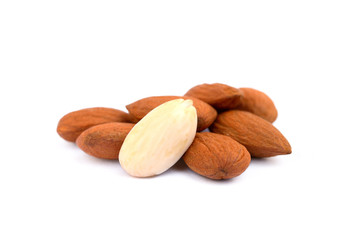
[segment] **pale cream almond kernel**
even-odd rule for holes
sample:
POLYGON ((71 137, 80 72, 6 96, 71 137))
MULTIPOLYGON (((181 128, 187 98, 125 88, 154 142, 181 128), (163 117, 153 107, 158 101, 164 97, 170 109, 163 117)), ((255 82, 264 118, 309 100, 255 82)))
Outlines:
POLYGON ((129 174, 136 177, 148 177, 160 174, 167 170, 177 162, 189 147, 194 140, 197 128, 197 114, 196 110, 193 106, 192 100, 176 99, 164 103, 152 110, 134 126, 125 139, 119 153, 119 161, 123 169, 129 174))

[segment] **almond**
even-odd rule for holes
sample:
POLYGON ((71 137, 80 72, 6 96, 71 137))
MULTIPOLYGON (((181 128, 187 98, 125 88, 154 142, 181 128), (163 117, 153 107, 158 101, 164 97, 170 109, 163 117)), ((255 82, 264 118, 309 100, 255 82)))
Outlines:
POLYGON ((213 179, 229 179, 238 176, 244 172, 250 164, 251 158, 249 153, 245 147, 231 138, 227 136, 209 132, 202 132, 196 134, 194 141, 184 155, 183 158, 188 167, 200 175, 213 179))
POLYGON ((189 147, 193 141, 196 133, 197 125, 197 115, 196 110, 192 104, 192 100, 176 99, 162 104, 151 111, 135 125, 125 139, 119 154, 119 161, 123 169, 129 174, 136 177, 147 177, 157 175, 162 173, 168 169, 177 162, 189 147))
POLYGON ((249 112, 237 110, 231 110, 219 114, 216 120, 210 128, 212 132, 218 133, 229 136, 245 146, 250 153, 252 157, 270 157, 272 156, 291 153, 291 146, 283 135, 269 122, 249 112))
POLYGON ((198 85, 190 89, 185 95, 186 96, 194 97, 199 99, 207 103, 213 107, 218 110, 224 110, 237 108, 239 106, 242 95, 241 91, 238 89, 225 84, 215 83, 213 84, 204 84, 198 85))
POLYGON ((276 120, 278 113, 276 108, 272 100, 264 93, 258 90, 251 88, 240 88, 243 94, 243 98, 241 98, 241 103, 238 109, 248 111, 272 123, 276 120))
POLYGON ((189 99, 193 101, 193 105, 196 109, 198 118, 197 129, 199 132, 207 128, 212 124, 216 117, 217 113, 215 109, 206 103, 198 99, 190 97, 168 96, 154 96, 152 97, 147 97, 130 104, 126 106, 131 116, 138 120, 140 120, 148 113, 155 108, 164 103, 171 100, 178 99, 189 99))
POLYGON ((109 122, 130 122, 131 120, 130 115, 120 110, 115 109, 111 108, 95 107, 96 108, 89 108, 76 111, 67 114, 61 118, 58 124, 57 129, 58 134, 64 139, 68 141, 75 142, 76 138, 85 130, 93 126, 109 122))
POLYGON ((90 155, 98 158, 109 159, 118 159, 119 152, 125 138, 135 124, 127 123, 112 122, 110 123, 106 123, 94 126, 82 132, 76 140, 76 145, 86 153, 90 155))

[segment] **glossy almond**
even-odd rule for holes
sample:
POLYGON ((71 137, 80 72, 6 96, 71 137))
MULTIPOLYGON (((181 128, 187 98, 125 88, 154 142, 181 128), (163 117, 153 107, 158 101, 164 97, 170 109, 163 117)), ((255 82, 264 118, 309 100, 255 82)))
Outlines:
POLYGON ((197 112, 198 120, 197 131, 201 131, 209 127, 214 121, 217 115, 216 110, 208 104, 198 99, 190 97, 170 96, 152 96, 154 97, 149 97, 141 99, 137 101, 126 106, 131 116, 132 116, 139 121, 148 113, 155 108, 164 103, 171 100, 178 99, 188 99, 192 100, 197 112))
POLYGON ((227 136, 209 132, 202 132, 196 134, 194 141, 183 157, 184 160, 190 169, 203 176, 213 179, 229 179, 238 176, 244 172, 250 164, 251 158, 249 153, 245 147, 231 138, 227 136))
POLYGON ((240 106, 238 108, 239 110, 243 110, 251 112, 260 117, 272 123, 277 119, 278 113, 276 108, 271 98, 264 93, 258 90, 251 88, 240 88, 243 94, 243 98, 242 96, 240 103, 241 102, 240 106))
POLYGON ((272 156, 291 153, 291 147, 286 138, 269 122, 249 112, 237 110, 231 110, 220 114, 219 114, 216 120, 210 128, 211 131, 217 133, 229 136, 245 146, 250 153, 252 157, 270 157, 272 156))
POLYGON ((68 141, 75 142, 76 138, 85 130, 93 126, 105 123, 112 122, 130 122, 131 120, 130 115, 120 110, 115 109, 111 108, 96 107, 94 108, 89 108, 76 111, 67 114, 61 118, 58 124, 57 129, 58 134, 64 139, 68 141))
POLYGON ((108 159, 118 159, 119 152, 124 140, 128 134, 135 124, 127 123, 112 122, 110 123, 106 123, 94 126, 82 132, 76 141, 77 146, 88 154, 95 157, 99 158, 108 159))
POLYGON ((207 103, 213 107, 218 110, 222 110, 233 109, 239 107, 242 96, 241 90, 224 84, 218 83, 212 84, 204 84, 198 85, 190 89, 185 95, 186 96, 194 97, 199 99, 207 103))

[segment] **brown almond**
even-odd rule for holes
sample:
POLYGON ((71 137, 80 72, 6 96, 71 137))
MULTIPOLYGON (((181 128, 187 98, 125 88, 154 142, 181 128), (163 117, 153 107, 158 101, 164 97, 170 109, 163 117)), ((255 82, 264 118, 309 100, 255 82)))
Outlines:
POLYGON ((276 120, 278 113, 276 108, 271 98, 264 93, 258 90, 251 88, 239 88, 242 92, 243 96, 240 101, 241 103, 238 109, 248 111, 272 123, 276 120))
POLYGON ((127 135, 135 124, 129 123, 124 123, 112 122, 110 123, 106 123, 94 126, 82 132, 76 141, 77 146, 81 149, 86 153, 90 155, 98 158, 107 159, 118 159, 120 149, 127 135))
POLYGON ((131 116, 135 118, 138 121, 142 119, 145 115, 158 106, 168 101, 181 98, 184 99, 190 99, 193 101, 193 105, 197 111, 198 120, 197 131, 201 131, 209 127, 214 121, 217 115, 216 110, 208 104, 198 99, 191 97, 169 96, 152 96, 154 97, 149 97, 141 99, 137 101, 126 106, 131 116))
POLYGON ((286 138, 269 122, 249 112, 237 110, 231 110, 219 114, 217 118, 210 128, 211 131, 217 133, 229 136, 245 146, 250 153, 252 157, 270 157, 272 156, 291 153, 291 147, 286 138))
POLYGON ((213 107, 218 110, 224 110, 237 108, 239 106, 242 95, 241 91, 239 89, 229 86, 225 84, 217 83, 212 84, 204 84, 198 85, 190 89, 185 95, 186 96, 194 97, 199 99, 207 103, 213 107))
POLYGON ((203 176, 213 179, 229 179, 238 176, 244 172, 250 164, 251 158, 249 153, 245 147, 231 138, 227 136, 209 132, 202 132, 196 134, 194 141, 190 147, 182 157, 190 169, 203 176))
POLYGON ((130 122, 131 118, 129 114, 119 110, 111 108, 96 107, 94 108, 89 108, 76 111, 67 114, 61 118, 58 124, 57 129, 58 134, 64 139, 68 141, 75 142, 76 138, 85 130, 93 126, 109 122, 130 122))

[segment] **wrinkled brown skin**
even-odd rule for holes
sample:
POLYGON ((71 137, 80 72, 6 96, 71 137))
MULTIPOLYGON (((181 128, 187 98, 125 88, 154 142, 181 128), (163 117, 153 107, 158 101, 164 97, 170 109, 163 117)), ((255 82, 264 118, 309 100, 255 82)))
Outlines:
POLYGON ((252 157, 256 157, 260 158, 264 157, 268 157, 285 154, 289 154, 292 152, 290 144, 284 136, 269 122, 249 112, 237 110, 231 110, 219 114, 217 118, 210 128, 210 131, 228 136, 229 136, 245 146, 250 153, 252 157))
POLYGON ((199 99, 207 103, 212 106, 216 109, 221 111, 223 110, 234 109, 239 107, 241 100, 242 96, 242 92, 238 89, 227 85, 218 83, 212 84, 204 84, 198 85, 190 89, 185 95, 186 96, 194 97, 199 99))
POLYGON ((251 112, 252 113, 272 123, 277 119, 278 113, 276 108, 273 102, 270 97, 269 97, 264 93, 258 90, 251 88, 240 88, 240 91, 242 91, 243 96, 240 101, 241 103, 239 107, 237 107, 237 109, 251 112))
POLYGON ((96 107, 94 108, 89 108, 76 111, 67 114, 61 118, 58 124, 57 129, 58 134, 64 139, 68 141, 75 142, 77 137, 85 130, 93 126, 109 122, 131 122, 131 116, 123 111, 111 108, 96 107))
POLYGON ((107 123, 94 126, 86 130, 80 134, 76 141, 77 146, 81 149, 86 153, 90 155, 98 158, 116 160, 114 159, 118 159, 119 152, 122 145, 127 135, 135 124, 129 123, 123 123, 114 122, 110 123, 107 123))
POLYGON ((158 106, 168 101, 181 98, 184 99, 191 99, 193 102, 193 106, 196 108, 197 112, 198 121, 197 126, 197 131, 201 131, 209 127, 213 123, 216 118, 217 114, 216 110, 208 104, 198 99, 192 97, 170 96, 152 96, 154 97, 149 97, 141 99, 137 101, 126 106, 130 114, 133 118, 137 119, 137 121, 141 120, 145 115, 158 106))
POLYGON ((195 172, 210 179, 229 179, 238 176, 244 172, 250 164, 251 160, 250 154, 244 146, 238 143, 238 142, 227 136, 209 132, 202 132, 197 134, 192 144, 182 157, 187 166, 195 172))

